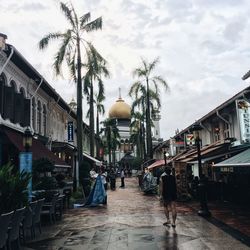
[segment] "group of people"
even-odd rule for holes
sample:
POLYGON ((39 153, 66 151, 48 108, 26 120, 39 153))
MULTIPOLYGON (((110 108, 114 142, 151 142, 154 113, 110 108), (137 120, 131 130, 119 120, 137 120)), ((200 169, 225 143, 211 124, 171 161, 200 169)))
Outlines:
MULTIPOLYGON (((164 227, 170 225, 175 228, 176 222, 177 213, 176 209, 177 189, 176 182, 174 174, 170 167, 166 167, 164 173, 160 176, 159 181, 159 190, 160 198, 164 206, 164 210, 167 221, 163 223, 164 227), (170 211, 173 217, 170 219, 170 211)), ((93 181, 92 189, 91 194, 91 199, 90 203, 94 200, 96 195, 99 200, 103 199, 103 204, 106 204, 107 200, 107 196, 105 191, 107 190, 107 177, 110 182, 110 186, 111 190, 115 190, 116 186, 116 171, 112 168, 109 173, 109 175, 105 169, 100 168, 98 174, 93 167, 90 172, 90 176, 93 181)), ((120 176, 121 180, 121 184, 120 188, 125 188, 125 174, 124 169, 121 169, 120 176)), ((144 179, 151 179, 152 176, 146 168, 144 179)))

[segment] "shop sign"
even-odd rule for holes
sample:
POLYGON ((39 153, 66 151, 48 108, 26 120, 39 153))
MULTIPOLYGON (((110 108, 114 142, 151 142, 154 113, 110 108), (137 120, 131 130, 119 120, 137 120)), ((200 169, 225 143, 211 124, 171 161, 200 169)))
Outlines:
POLYGON ((232 167, 221 167, 220 170, 220 172, 227 173, 233 173, 234 172, 234 168, 232 167))
POLYGON ((241 140, 244 142, 250 142, 250 108, 250 103, 245 100, 237 100, 237 107, 239 120, 240 128, 241 140))
MULTIPOLYGON (((24 171, 28 173, 32 173, 32 153, 30 152, 21 152, 19 155, 20 168, 20 172, 24 171)), ((28 184, 28 188, 29 200, 31 200, 32 194, 32 178, 30 178, 30 180, 28 184)))
POLYGON ((74 140, 74 132, 73 121, 69 121, 68 124, 68 142, 73 142, 74 140))
POLYGON ((186 134, 186 145, 195 145, 195 141, 194 136, 193 134, 186 134))

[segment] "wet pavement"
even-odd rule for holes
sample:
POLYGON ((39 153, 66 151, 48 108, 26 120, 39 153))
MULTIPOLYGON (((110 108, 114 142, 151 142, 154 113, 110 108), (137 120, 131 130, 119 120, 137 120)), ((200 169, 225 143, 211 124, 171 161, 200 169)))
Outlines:
POLYGON ((197 216, 193 208, 184 204, 178 203, 178 211, 177 224, 176 228, 162 226, 162 223, 166 221, 163 208, 156 196, 146 196, 141 193, 138 188, 138 183, 136 178, 126 178, 126 188, 113 191, 108 191, 108 205, 94 208, 82 208, 67 210, 62 220, 51 226, 42 227, 43 233, 34 241, 27 242, 25 250, 31 249, 44 250, 79 250, 103 249, 107 250, 138 249, 152 250, 157 249, 182 249, 201 250, 211 249, 215 250, 230 249, 250 249, 244 244, 223 231, 220 228, 201 217, 197 216))

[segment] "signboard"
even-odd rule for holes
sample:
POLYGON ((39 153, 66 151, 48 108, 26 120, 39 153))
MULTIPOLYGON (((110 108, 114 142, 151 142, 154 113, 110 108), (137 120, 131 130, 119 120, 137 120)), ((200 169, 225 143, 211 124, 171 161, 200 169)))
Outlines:
POLYGON ((193 134, 186 134, 186 145, 195 145, 195 141, 194 136, 193 134))
POLYGON ((73 142, 74 140, 74 130, 73 121, 69 121, 68 124, 67 128, 68 126, 68 142, 73 142))
MULTIPOLYGON (((30 152, 21 152, 19 155, 20 168, 20 172, 24 171, 30 173, 32 173, 32 153, 30 152)), ((31 200, 32 194, 32 177, 29 182, 28 187, 29 200, 31 200)))
POLYGON ((250 103, 245 100, 237 100, 237 106, 240 129, 241 140, 246 143, 249 142, 250 142, 250 103))

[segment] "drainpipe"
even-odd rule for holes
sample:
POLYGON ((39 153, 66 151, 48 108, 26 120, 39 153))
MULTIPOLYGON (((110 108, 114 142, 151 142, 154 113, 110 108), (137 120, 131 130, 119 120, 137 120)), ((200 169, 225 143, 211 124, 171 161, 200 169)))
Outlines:
POLYGON ((37 88, 34 93, 31 97, 31 99, 35 96, 41 85, 43 81, 43 78, 41 78, 40 82, 37 88))
MULTIPOLYGON (((231 123, 225 119, 225 118, 220 115, 218 110, 217 109, 216 113, 219 118, 229 125, 229 128, 231 125, 231 123)), ((230 128, 230 129, 231 129, 232 128, 230 128)))
POLYGON ((11 52, 9 56, 3 66, 0 70, 0 75, 1 75, 3 71, 9 62, 14 52, 14 49, 11 45, 11 52))

